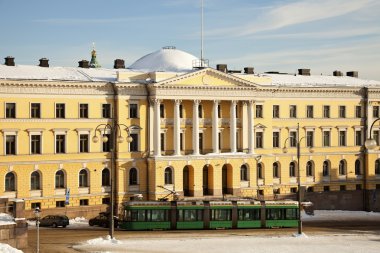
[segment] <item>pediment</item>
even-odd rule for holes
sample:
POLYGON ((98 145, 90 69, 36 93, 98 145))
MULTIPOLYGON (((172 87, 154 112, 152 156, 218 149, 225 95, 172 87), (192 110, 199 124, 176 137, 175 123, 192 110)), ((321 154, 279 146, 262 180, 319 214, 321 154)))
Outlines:
POLYGON ((188 73, 180 76, 174 77, 157 83, 153 86, 160 87, 221 87, 226 88, 249 87, 255 88, 257 86, 253 83, 248 81, 234 76, 233 75, 209 68, 207 68, 188 73))

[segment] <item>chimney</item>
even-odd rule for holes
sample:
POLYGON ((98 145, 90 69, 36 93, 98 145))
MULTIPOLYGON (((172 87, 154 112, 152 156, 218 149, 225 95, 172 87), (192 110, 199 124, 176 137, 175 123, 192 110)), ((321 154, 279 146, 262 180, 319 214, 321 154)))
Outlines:
POLYGON ((244 73, 247 74, 254 74, 254 68, 252 67, 245 67, 244 69, 244 73))
POLYGON ((40 63, 39 66, 42 67, 49 67, 49 59, 45 58, 41 58, 40 60, 39 58, 40 63))
POLYGON ((114 69, 124 69, 125 67, 125 65, 124 60, 120 59, 116 59, 114 62, 114 69))
POLYGON ((89 68, 89 61, 85 60, 82 60, 77 63, 79 63, 79 67, 82 68, 89 68))
POLYGON ((333 72, 333 76, 343 76, 343 73, 340 71, 336 70, 333 72))
POLYGON ((358 71, 349 71, 348 73, 347 71, 347 76, 358 78, 358 71))
POLYGON ((5 60, 5 65, 8 66, 15 66, 14 57, 10 56, 6 56, 8 57, 4 58, 5 60))
POLYGON ((217 64, 216 67, 216 69, 222 72, 227 73, 227 64, 217 64))
POLYGON ((310 76, 310 69, 298 69, 298 73, 299 75, 310 76))

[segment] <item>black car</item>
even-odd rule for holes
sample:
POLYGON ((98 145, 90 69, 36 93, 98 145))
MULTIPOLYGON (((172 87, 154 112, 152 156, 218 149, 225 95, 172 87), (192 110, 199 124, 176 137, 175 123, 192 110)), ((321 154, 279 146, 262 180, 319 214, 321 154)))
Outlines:
MULTIPOLYGON (((109 219, 109 213, 107 213, 101 212, 103 213, 99 213, 99 215, 89 220, 89 225, 92 226, 96 225, 98 226, 105 227, 105 228, 109 227, 110 220, 109 219)), ((118 225, 118 218, 116 217, 114 217, 114 227, 117 227, 118 225)))
POLYGON ((56 227, 60 227, 58 226, 65 228, 68 224, 69 226, 69 220, 67 216, 63 215, 50 215, 46 216, 41 219, 40 220, 39 226, 45 226, 49 227, 51 226, 55 228, 56 227))

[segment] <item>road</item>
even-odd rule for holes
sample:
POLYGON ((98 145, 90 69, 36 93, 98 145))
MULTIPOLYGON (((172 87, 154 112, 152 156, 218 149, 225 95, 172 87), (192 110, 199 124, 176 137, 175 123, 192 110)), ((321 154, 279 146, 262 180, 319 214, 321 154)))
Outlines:
MULTIPOLYGON (((115 237, 119 240, 131 239, 136 238, 140 239, 144 238, 151 239, 163 238, 168 239, 179 239, 184 237, 189 238, 207 237, 209 238, 216 237, 251 236, 257 235, 266 236, 290 235, 297 232, 297 228, 283 228, 281 229, 256 229, 222 230, 164 231, 127 231, 115 230, 115 237)), ((40 253, 79 253, 71 247, 87 240, 106 236, 109 230, 102 228, 81 226, 83 227, 51 228, 40 228, 40 253)), ((303 231, 308 235, 345 234, 365 234, 380 235, 380 221, 373 221, 352 220, 348 221, 307 221, 303 222, 303 231)), ((26 253, 32 253, 36 252, 36 231, 35 227, 30 227, 28 236, 29 248, 23 251, 26 253)))

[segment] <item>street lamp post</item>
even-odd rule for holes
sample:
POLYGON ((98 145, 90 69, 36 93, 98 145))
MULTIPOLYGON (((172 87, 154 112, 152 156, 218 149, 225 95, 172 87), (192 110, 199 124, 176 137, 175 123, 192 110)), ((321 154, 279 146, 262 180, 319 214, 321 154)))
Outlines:
MULTIPOLYGON (((302 233, 302 229, 301 210, 301 186, 300 167, 300 143, 305 137, 300 138, 299 129, 300 127, 298 122, 297 125, 297 139, 296 143, 297 153, 297 168, 298 176, 297 174, 298 188, 297 198, 298 200, 298 234, 301 235, 302 233)), ((284 153, 287 153, 288 151, 286 147, 286 143, 289 138, 289 136, 285 141, 284 147, 283 150, 284 153)), ((309 150, 309 152, 312 153, 313 151, 312 147, 310 145, 309 150)))
POLYGON ((377 118, 371 125, 369 133, 370 134, 370 138, 365 141, 365 147, 370 150, 373 150, 377 145, 377 141, 372 138, 372 129, 375 123, 380 120, 380 118, 377 118))
POLYGON ((36 207, 34 211, 35 216, 36 218, 37 234, 37 240, 36 251, 37 253, 41 252, 39 250, 39 231, 40 215, 41 211, 40 211, 39 207, 36 207))
POLYGON ((107 124, 101 124, 97 126, 95 130, 95 134, 92 139, 93 142, 96 143, 99 141, 99 137, 96 135, 98 130, 102 132, 103 134, 100 140, 104 143, 110 141, 111 146, 110 150, 111 156, 111 166, 110 189, 110 203, 109 226, 109 235, 113 240, 114 236, 114 201, 115 197, 114 186, 114 177, 115 173, 114 171, 116 167, 115 160, 116 162, 115 152, 117 148, 116 141, 117 139, 117 143, 122 143, 124 140, 121 134, 121 126, 125 127, 125 131, 126 131, 128 135, 125 140, 130 144, 133 140, 130 134, 129 127, 123 124, 117 124, 117 123, 113 125, 107 124), (105 135, 107 130, 109 130, 111 138, 110 139, 105 135), (99 130, 100 127, 104 127, 103 131, 99 130))

